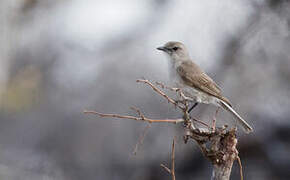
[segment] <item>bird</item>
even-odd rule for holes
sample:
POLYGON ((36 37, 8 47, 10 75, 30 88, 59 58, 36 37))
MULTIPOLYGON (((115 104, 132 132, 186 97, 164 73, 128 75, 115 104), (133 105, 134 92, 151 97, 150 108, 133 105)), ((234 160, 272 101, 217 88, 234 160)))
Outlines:
POLYGON ((182 89, 183 92, 187 99, 196 103, 190 108, 189 112, 200 103, 207 104, 212 104, 225 110, 231 113, 237 121, 236 121, 243 129, 247 133, 253 132, 253 128, 234 110, 230 102, 227 98, 222 95, 222 91, 220 87, 195 63, 191 59, 188 51, 186 47, 183 43, 174 41, 169 41, 163 46, 157 48, 157 50, 163 51, 169 58, 169 73, 171 78, 176 84, 178 88, 182 89))

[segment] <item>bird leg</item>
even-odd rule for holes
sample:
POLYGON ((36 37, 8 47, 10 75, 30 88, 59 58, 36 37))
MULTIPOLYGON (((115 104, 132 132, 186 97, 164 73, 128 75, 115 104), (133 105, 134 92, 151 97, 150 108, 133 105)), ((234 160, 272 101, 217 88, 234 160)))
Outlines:
POLYGON ((195 102, 192 106, 188 111, 189 114, 198 104, 198 102, 195 102))
POLYGON ((216 110, 215 115, 213 117, 212 130, 214 131, 216 127, 216 121, 217 115, 219 111, 220 107, 219 106, 216 110))

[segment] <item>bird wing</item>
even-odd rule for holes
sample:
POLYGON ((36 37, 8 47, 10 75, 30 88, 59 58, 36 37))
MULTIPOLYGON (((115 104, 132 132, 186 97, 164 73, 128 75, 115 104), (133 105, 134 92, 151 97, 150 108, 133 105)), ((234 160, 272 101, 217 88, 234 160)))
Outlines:
POLYGON ((181 65, 177 67, 177 71, 180 76, 185 83, 189 86, 193 87, 202 91, 208 94, 216 97, 224 101, 230 105, 230 104, 229 100, 222 96, 221 90, 215 82, 204 72, 195 64, 191 61, 185 61, 181 63, 181 65))

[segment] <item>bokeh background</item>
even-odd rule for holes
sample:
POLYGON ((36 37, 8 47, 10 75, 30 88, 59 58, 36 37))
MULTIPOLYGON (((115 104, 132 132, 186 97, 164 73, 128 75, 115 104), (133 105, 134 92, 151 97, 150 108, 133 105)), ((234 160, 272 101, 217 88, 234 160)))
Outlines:
MULTIPOLYGON (((169 82, 168 75, 168 62, 164 55, 154 49, 170 40, 180 41, 186 44, 192 57, 224 90, 224 95, 230 99, 235 108, 254 128, 255 132, 246 136, 240 129, 238 146, 244 169, 245 179, 265 180, 269 179, 288 179, 290 175, 290 27, 290 2, 286 0, 214 0, 192 1, 154 0, 105 0, 0 0, 0 180, 51 180, 106 179, 147 180, 170 179, 169 175, 158 165, 162 163, 169 163, 169 159, 172 137, 177 136, 176 161, 176 179, 210 179, 212 166, 203 156, 193 140, 185 146, 182 140, 182 125, 153 124, 135 156, 132 152, 146 124, 129 120, 104 119, 81 113, 86 109, 108 113, 135 114, 128 107, 133 106, 140 108, 149 118, 177 118, 182 115, 159 96, 142 84, 136 84, 135 80, 142 77, 155 81, 169 82)), ((206 122, 210 121, 215 112, 215 106, 198 105, 192 115, 206 122)), ((232 117, 223 111, 218 114, 218 125, 231 124, 232 117)), ((239 169, 236 163, 232 171, 232 179, 239 179, 239 169)))

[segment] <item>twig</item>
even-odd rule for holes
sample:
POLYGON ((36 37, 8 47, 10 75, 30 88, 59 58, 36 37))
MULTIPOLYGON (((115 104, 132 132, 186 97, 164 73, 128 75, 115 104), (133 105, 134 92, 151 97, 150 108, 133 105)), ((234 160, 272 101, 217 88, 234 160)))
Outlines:
POLYGON ((180 90, 180 88, 175 88, 167 86, 160 82, 154 82, 161 87, 163 89, 167 89, 171 91, 176 92, 180 90))
POLYGON ((205 126, 209 129, 211 129, 211 127, 207 124, 206 123, 195 118, 190 117, 192 118, 191 119, 205 126))
POLYGON ((145 117, 142 112, 138 109, 134 107, 129 107, 133 110, 136 111, 140 118, 141 117, 143 120, 145 117))
POLYGON ((185 108, 183 107, 167 95, 162 91, 156 87, 149 81, 145 79, 139 79, 135 82, 142 82, 148 85, 155 91, 162 96, 167 99, 168 102, 172 104, 176 107, 180 108, 182 110, 185 108))
POLYGON ((154 82, 161 87, 163 89, 167 89, 174 92, 178 93, 178 94, 183 100, 183 101, 191 99, 188 97, 186 97, 180 88, 175 88, 167 86, 160 82, 154 82))
POLYGON ((95 114, 100 116, 101 117, 110 117, 124 119, 129 119, 139 121, 145 121, 151 123, 171 123, 176 124, 181 122, 185 122, 184 121, 183 119, 151 119, 144 117, 138 117, 125 115, 111 114, 107 114, 94 111, 86 111, 85 109, 84 113, 87 114, 95 114))
POLYGON ((171 169, 170 169, 166 166, 164 164, 160 164, 160 166, 166 170, 170 175, 171 173, 172 180, 173 180, 177 179, 175 177, 175 138, 173 138, 172 146, 171 157, 171 169))
POLYGON ((151 124, 147 124, 147 125, 144 130, 142 134, 140 134, 139 139, 135 146, 133 153, 135 155, 136 155, 140 144, 141 145, 142 145, 145 137, 148 131, 151 126, 151 124))
POLYGON ((241 160, 239 156, 237 156, 237 160, 239 165, 240 171, 240 176, 241 180, 245 179, 243 177, 243 170, 241 160))
POLYGON ((175 139, 174 137, 172 144, 171 160, 171 170, 172 180, 175 180, 175 139))
POLYGON ((171 170, 163 164, 160 164, 160 166, 166 170, 169 174, 171 174, 171 170))

